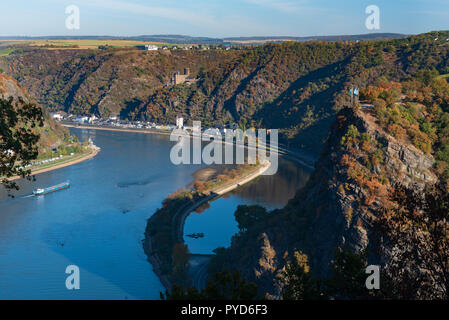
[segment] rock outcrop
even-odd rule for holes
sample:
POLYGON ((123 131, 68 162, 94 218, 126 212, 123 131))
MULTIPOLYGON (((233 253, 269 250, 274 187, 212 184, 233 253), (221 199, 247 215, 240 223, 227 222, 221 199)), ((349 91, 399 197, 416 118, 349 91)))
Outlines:
MULTIPOLYGON (((372 226, 381 209, 392 205, 389 199, 389 195, 397 183, 409 188, 422 189, 429 184, 434 184, 438 179, 432 169, 434 160, 432 156, 403 141, 399 141, 384 131, 376 122, 371 110, 358 110, 346 109, 338 114, 325 147, 316 165, 316 169, 307 184, 284 209, 274 211, 267 220, 234 237, 231 247, 226 251, 228 263, 224 268, 243 270, 243 274, 250 280, 258 283, 261 293, 277 294, 276 275, 295 251, 300 251, 308 255, 311 269, 318 277, 329 277, 330 265, 339 246, 359 251, 369 246, 374 239, 372 226), (350 140, 351 133, 354 138, 350 140)), ((369 259, 379 263, 384 260, 379 256, 370 256, 369 259)))
POLYGON ((339 116, 331 131, 331 135, 319 161, 316 165, 316 171, 303 193, 302 199, 311 205, 316 214, 310 221, 309 231, 305 236, 307 240, 305 250, 309 252, 314 270, 321 276, 326 276, 329 270, 329 262, 332 260, 337 247, 348 247, 358 251, 368 246, 371 238, 371 227, 380 209, 390 205, 388 197, 394 186, 399 184, 409 188, 424 190, 426 185, 435 183, 438 179, 432 171, 434 160, 431 155, 425 154, 414 146, 399 141, 381 129, 369 110, 355 112, 346 108, 339 116), (341 146, 342 140, 350 125, 355 126, 360 134, 366 134, 370 142, 371 148, 375 148, 379 153, 378 164, 368 164, 366 160, 367 153, 360 149, 352 150, 352 156, 353 162, 344 163, 348 155, 348 151, 341 146), (365 178, 360 178, 350 170, 365 169, 365 178), (367 170, 370 165, 373 167, 367 170))

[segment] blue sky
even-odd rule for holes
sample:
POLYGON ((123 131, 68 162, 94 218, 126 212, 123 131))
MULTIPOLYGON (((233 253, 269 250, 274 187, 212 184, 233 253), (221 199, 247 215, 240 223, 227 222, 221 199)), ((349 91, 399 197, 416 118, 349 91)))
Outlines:
POLYGON ((365 8, 369 5, 377 5, 380 9, 380 29, 375 32, 393 32, 413 34, 437 30, 449 30, 449 0, 266 0, 77 0, 41 0, 37 1, 21 0, 0 0, 0 36, 22 35, 27 36, 58 35, 105 35, 124 36, 148 34, 177 34, 215 37, 285 35, 297 36, 320 35, 355 34, 373 32, 365 28, 365 8), (65 8, 73 4, 80 8, 80 30, 68 30, 65 26, 66 15, 65 8))

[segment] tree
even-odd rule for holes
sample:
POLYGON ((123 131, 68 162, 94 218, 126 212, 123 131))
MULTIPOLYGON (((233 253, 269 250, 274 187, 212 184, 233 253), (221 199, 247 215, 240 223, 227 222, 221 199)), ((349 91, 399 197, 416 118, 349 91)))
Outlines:
POLYGON ((391 198, 397 203, 397 207, 390 210, 385 209, 383 213, 376 223, 376 230, 385 237, 384 251, 390 258, 387 264, 386 275, 387 279, 393 283, 391 295, 401 299, 449 299, 449 195, 444 186, 437 185, 424 193, 398 186, 391 198))
POLYGON ((300 252, 295 252, 293 259, 287 262, 277 278, 278 284, 281 289, 281 295, 284 300, 310 300, 329 299, 350 300, 380 298, 379 292, 370 291, 366 288, 365 284, 367 276, 365 272, 367 265, 366 252, 357 253, 347 249, 338 248, 335 254, 335 258, 331 265, 331 273, 329 278, 323 279, 318 279, 313 276, 308 264, 308 256, 300 252))
POLYGON ((240 272, 236 271, 232 273, 226 270, 215 274, 214 278, 208 282, 204 291, 205 296, 209 299, 216 300, 254 300, 258 298, 258 289, 256 284, 247 282, 246 279, 242 278, 240 272))
POLYGON ((206 185, 204 181, 196 180, 195 180, 193 184, 194 189, 200 193, 201 193, 206 189, 206 185))
POLYGON ((31 170, 25 169, 38 155, 38 149, 37 144, 40 138, 37 127, 43 127, 43 114, 41 108, 35 104, 26 102, 20 97, 16 100, 12 97, 6 99, 0 97, 0 179, 8 191, 13 189, 18 190, 18 184, 8 179, 14 176, 18 176, 31 180, 31 170))
POLYGON ((186 286, 189 282, 189 278, 188 271, 190 267, 190 253, 187 245, 182 243, 178 243, 173 246, 172 263, 173 268, 172 275, 173 281, 177 284, 182 286, 186 286))
POLYGON ((335 255, 335 258, 331 266, 333 274, 330 279, 327 280, 327 290, 332 297, 336 299, 347 299, 351 300, 362 299, 366 299, 370 297, 370 293, 366 288, 365 283, 367 276, 365 272, 367 265, 367 257, 366 252, 356 253, 348 249, 338 249, 335 255))
POLYGON ((161 293, 161 299, 164 300, 255 300, 259 299, 257 285, 253 283, 248 283, 241 275, 238 271, 232 273, 226 270, 221 272, 216 273, 213 279, 208 280, 206 287, 203 291, 193 287, 189 287, 186 289, 177 285, 173 286, 171 292, 166 291, 166 294, 161 293))
POLYGON ((284 300, 317 300, 326 298, 322 290, 321 282, 312 277, 308 263, 308 256, 300 252, 295 252, 293 258, 289 263, 288 261, 283 269, 282 269, 277 277, 278 284, 280 285, 282 292, 282 296, 284 300))
POLYGON ((416 74, 416 78, 421 81, 424 85, 429 86, 433 79, 434 79, 439 75, 438 71, 435 69, 432 69, 428 70, 419 70, 416 74))
POLYGON ((235 218, 238 223, 238 228, 241 230, 247 230, 251 225, 260 220, 268 216, 268 212, 265 208, 258 205, 253 205, 249 206, 245 205, 239 205, 236 210, 234 214, 235 218))

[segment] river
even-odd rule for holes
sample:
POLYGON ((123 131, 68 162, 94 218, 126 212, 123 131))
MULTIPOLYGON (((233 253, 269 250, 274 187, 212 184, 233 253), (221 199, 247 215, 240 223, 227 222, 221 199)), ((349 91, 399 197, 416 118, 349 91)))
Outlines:
MULTIPOLYGON (((169 194, 190 183, 194 172, 204 166, 200 165, 175 166, 170 162, 169 154, 172 144, 168 136, 95 130, 71 129, 81 140, 91 138, 102 150, 95 158, 72 166, 38 175, 36 182, 20 182, 21 188, 13 199, 0 189, 0 299, 159 299, 159 292, 164 290, 147 259, 142 246, 146 221, 161 205, 162 200, 169 194), (80 290, 67 290, 65 284, 66 276, 65 271, 68 264, 80 267, 80 290), (42 197, 29 197, 33 189, 55 185, 70 180, 71 188, 42 197)), ((291 162, 281 159, 276 176, 262 177, 211 203, 210 207, 200 214, 194 213, 186 221, 185 233, 205 232, 204 239, 185 239, 193 253, 209 253, 216 247, 229 245, 230 239, 237 229, 233 213, 238 204, 261 204, 271 209, 282 207, 307 180, 309 173, 291 162)))

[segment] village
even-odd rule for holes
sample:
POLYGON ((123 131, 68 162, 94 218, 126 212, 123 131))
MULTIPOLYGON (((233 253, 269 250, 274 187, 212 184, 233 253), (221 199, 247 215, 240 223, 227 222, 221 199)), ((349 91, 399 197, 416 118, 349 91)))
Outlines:
MULTIPOLYGON (((83 116, 68 114, 62 111, 52 113, 52 118, 57 121, 67 125, 100 127, 116 129, 157 130, 163 132, 171 131, 175 129, 184 129, 188 131, 193 131, 193 127, 185 125, 184 117, 177 116, 175 124, 160 124, 149 121, 134 121, 121 119, 117 116, 113 116, 106 118, 100 118, 95 115, 83 116)), ((233 124, 226 126, 219 126, 215 128, 203 128, 202 132, 207 131, 208 135, 224 136, 229 130, 233 130, 237 128, 237 124, 233 124)))
MULTIPOLYGON (((223 50, 227 51, 232 50, 239 50, 244 48, 244 46, 228 45, 204 45, 200 44, 192 45, 186 45, 182 46, 174 45, 168 46, 170 45, 158 45, 160 46, 153 44, 146 44, 142 46, 137 46, 138 49, 149 51, 168 50, 200 50, 204 51, 209 50, 223 50)), ((103 47, 106 48, 107 46, 103 47)))

